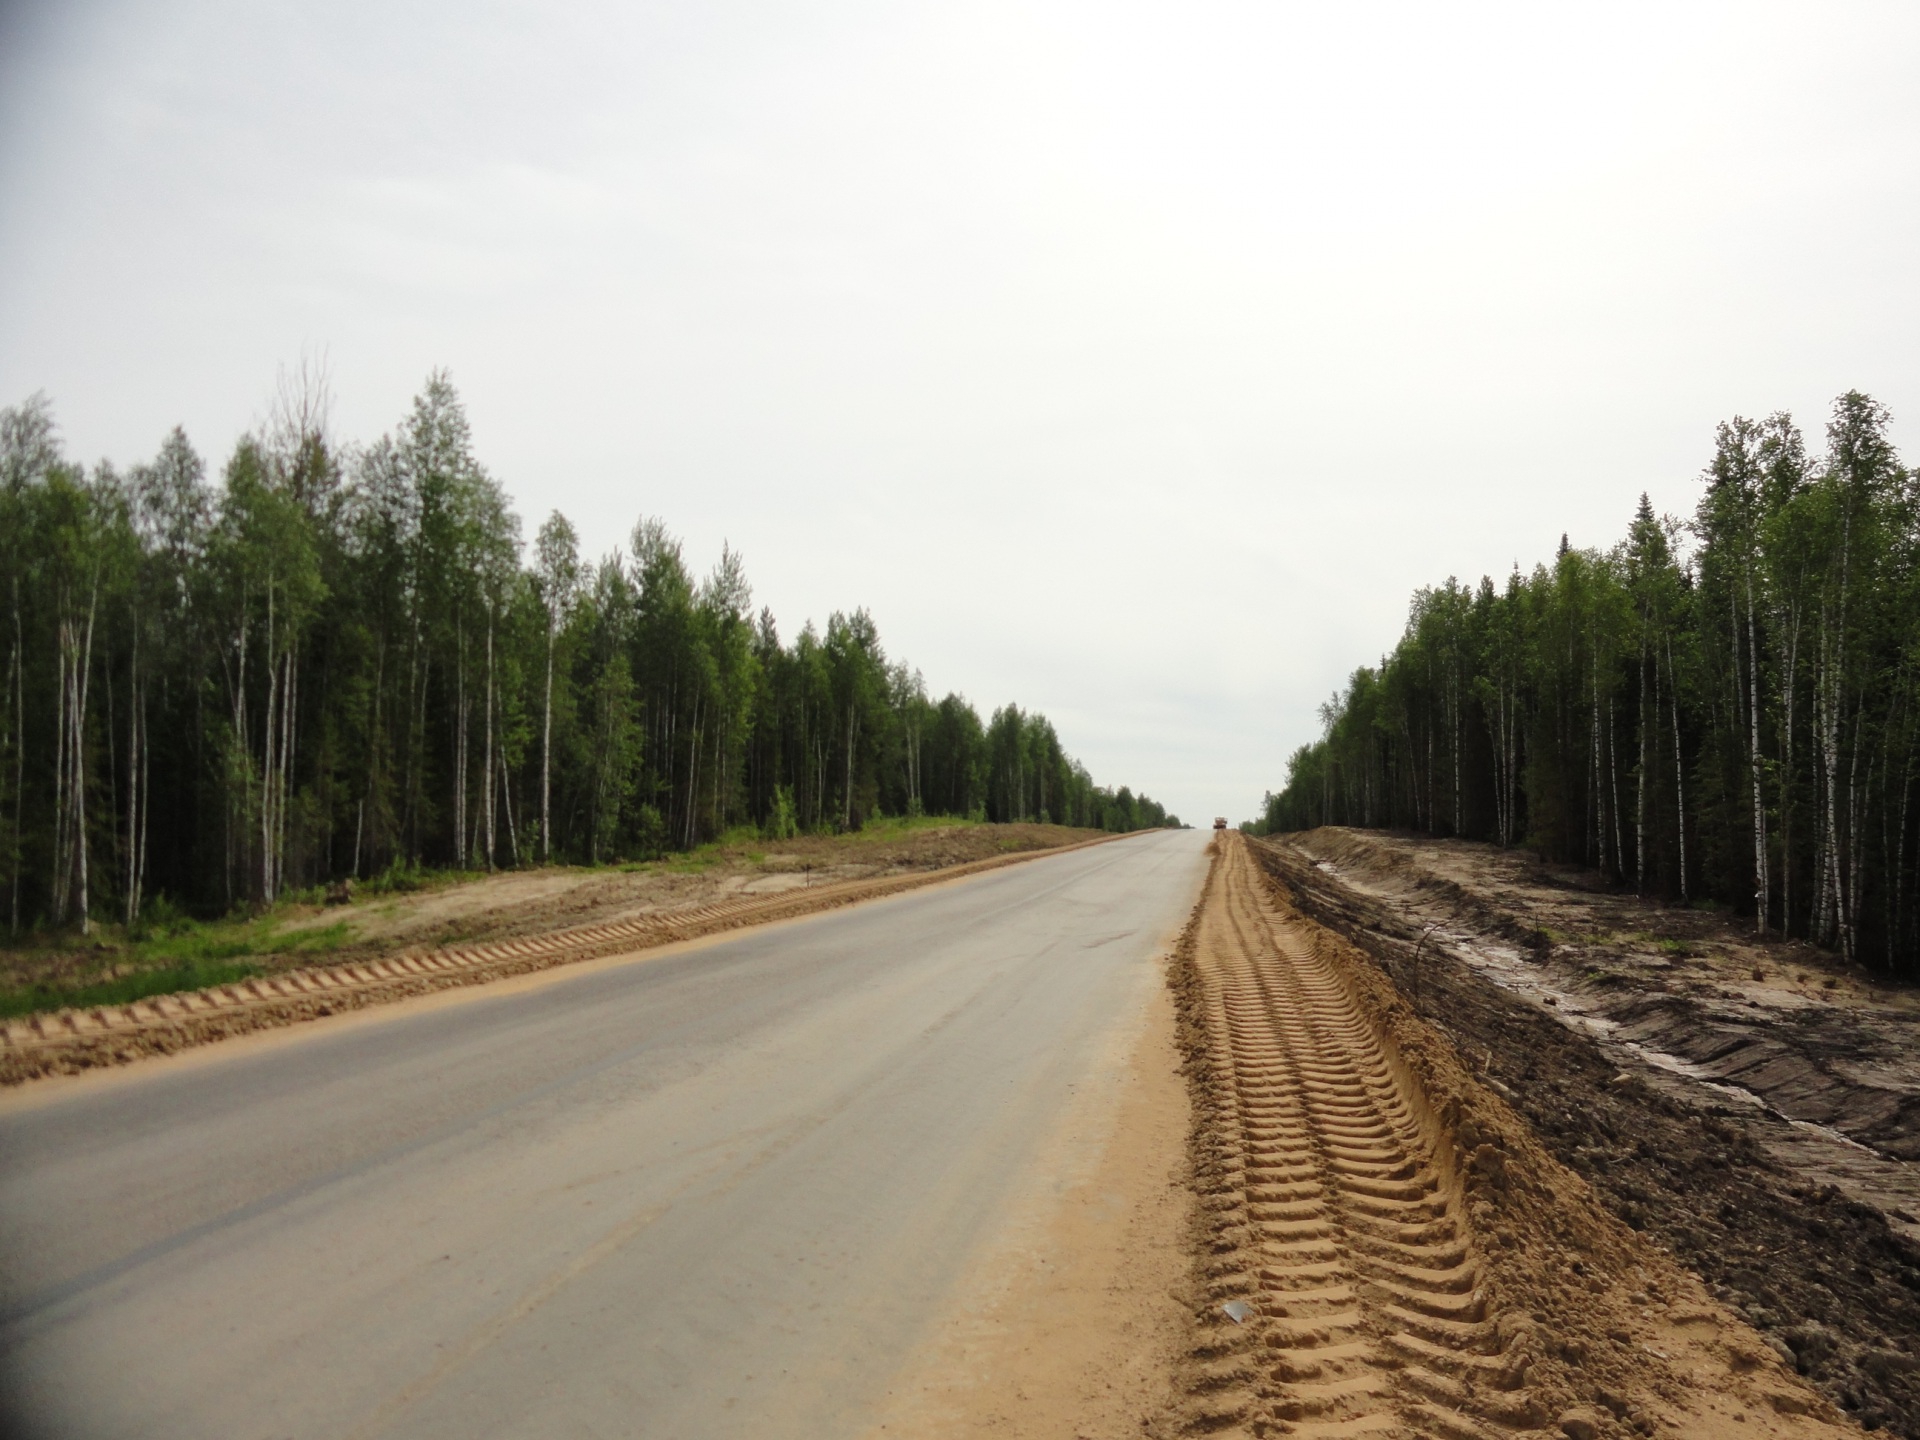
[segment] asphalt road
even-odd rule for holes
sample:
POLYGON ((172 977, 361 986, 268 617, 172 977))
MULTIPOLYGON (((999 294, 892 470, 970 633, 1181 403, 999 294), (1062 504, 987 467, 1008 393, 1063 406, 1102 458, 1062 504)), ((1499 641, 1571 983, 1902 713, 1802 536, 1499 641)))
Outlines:
POLYGON ((1157 955, 1199 892, 1206 835, 1195 830, 1138 837, 668 953, 314 1027, 0 1098, 0 1395, 10 1436, 244 1438, 855 1435, 1017 1188, 1046 1171, 1048 1132, 1104 1042, 1130 1022, 1159 978, 1157 955))

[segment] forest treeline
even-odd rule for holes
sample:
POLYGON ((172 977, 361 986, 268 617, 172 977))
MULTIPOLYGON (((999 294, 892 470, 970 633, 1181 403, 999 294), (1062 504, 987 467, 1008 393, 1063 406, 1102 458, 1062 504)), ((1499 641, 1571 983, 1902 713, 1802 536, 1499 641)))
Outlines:
POLYGON ((1812 454, 1790 415, 1722 423, 1694 516, 1657 518, 1644 497, 1623 541, 1608 551, 1561 546, 1553 563, 1470 588, 1453 581, 1415 594, 1404 636, 1378 667, 1362 667, 1322 710, 1323 739, 1292 754, 1284 789, 1268 796, 1259 827, 1278 832, 1328 823, 1404 828, 1529 846, 1552 860, 1586 863, 1646 895, 1731 906, 1761 930, 1810 938, 1872 967, 1911 974, 1920 966, 1917 674, 1920 643, 1920 473, 1905 469, 1888 437, 1888 411, 1856 391, 1834 402, 1823 454, 1812 454))
POLYGON ((858 828, 873 816, 933 814, 1129 830, 1179 822, 1146 796, 1097 787, 1044 717, 1007 704, 985 722, 960 695, 931 699, 918 671, 888 658, 866 610, 838 614, 784 643, 731 549, 700 579, 659 520, 641 518, 626 549, 589 562, 569 521, 554 512, 527 546, 503 488, 476 458, 461 401, 445 373, 432 375, 402 423, 369 446, 330 440, 324 382, 305 369, 284 381, 269 421, 237 443, 217 479, 178 428, 147 464, 85 468, 66 459, 45 397, 0 412, 0 587, 6 660, 0 718, 0 866, 9 928, 136 919, 149 896, 201 911, 227 910, 337 879, 429 866, 472 869, 658 857, 750 824, 769 837, 858 828))

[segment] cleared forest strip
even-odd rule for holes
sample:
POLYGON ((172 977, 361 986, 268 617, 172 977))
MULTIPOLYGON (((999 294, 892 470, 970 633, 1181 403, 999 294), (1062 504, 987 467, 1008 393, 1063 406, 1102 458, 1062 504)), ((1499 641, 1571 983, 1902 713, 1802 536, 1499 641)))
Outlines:
POLYGON ((1109 835, 1062 846, 1010 853, 943 868, 746 897, 487 943, 404 950, 384 958, 304 969, 109 1007, 65 1010, 11 1020, 0 1031, 0 1083, 15 1084, 42 1076, 122 1063, 264 1029, 294 1024, 457 986, 477 985, 551 967, 657 947, 736 929, 796 918, 1127 837, 1109 835))
POLYGON ((1493 1437, 1508 1435, 1842 1435, 1846 1423, 1751 1330, 1706 1295, 1698 1280, 1607 1213, 1584 1182, 1560 1165, 1439 1032, 1418 1018, 1384 975, 1344 941, 1298 912, 1235 834, 1222 839, 1201 903, 1179 949, 1174 976, 1196 1108, 1194 1170, 1202 1201, 1196 1283, 1206 1301, 1186 1376, 1181 1429, 1191 1434, 1493 1437))

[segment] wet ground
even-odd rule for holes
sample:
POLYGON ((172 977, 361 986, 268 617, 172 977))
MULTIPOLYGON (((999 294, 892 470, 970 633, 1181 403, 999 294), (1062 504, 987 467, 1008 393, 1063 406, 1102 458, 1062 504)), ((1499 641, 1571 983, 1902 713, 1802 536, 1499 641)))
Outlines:
POLYGON ((1879 987, 1805 946, 1753 941, 1717 915, 1663 909, 1487 846, 1326 829, 1252 848, 1304 912, 1351 940, 1385 970, 1418 1012, 1447 1030, 1460 1054, 1527 1119, 1554 1156, 1590 1182, 1611 1211, 1673 1253, 1762 1334, 1783 1358, 1867 1428, 1920 1437, 1920 1175, 1916 1175, 1916 1115, 1920 1113, 1920 1007, 1911 993, 1879 987))

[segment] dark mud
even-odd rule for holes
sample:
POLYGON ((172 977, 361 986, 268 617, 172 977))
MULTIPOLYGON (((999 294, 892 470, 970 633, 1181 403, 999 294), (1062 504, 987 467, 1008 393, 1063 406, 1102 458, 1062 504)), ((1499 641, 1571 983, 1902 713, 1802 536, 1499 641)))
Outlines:
MULTIPOLYGON (((1591 872, 1540 865, 1521 852, 1470 842, 1327 828, 1288 839, 1352 890, 1400 909, 1473 942, 1470 961, 1509 960, 1504 981, 1618 1029, 1611 1038, 1681 1061, 1691 1078, 1738 1087, 1783 1118, 1829 1128, 1891 1160, 1920 1160, 1920 991, 1888 985, 1805 942, 1758 936, 1722 913, 1663 905, 1612 889, 1591 872)), ((1859 1195, 1899 1204, 1898 1196, 1859 1195)))
MULTIPOLYGON (((1252 851, 1302 911, 1349 940, 1386 971, 1418 1012, 1447 1031, 1461 1055, 1527 1120, 1554 1156, 1588 1181, 1611 1212, 1670 1251, 1760 1331, 1779 1354, 1864 1427, 1920 1440, 1920 1248, 1892 1230, 1884 1214, 1825 1185, 1811 1185, 1767 1150, 1753 1127, 1779 1121, 1720 1106, 1691 1104, 1622 1070, 1598 1043, 1422 939, 1422 926, 1405 913, 1342 884, 1301 851, 1282 844, 1257 844, 1252 851)), ((1491 910, 1486 919, 1511 929, 1514 919, 1491 910)))
POLYGON ((1633 995, 1600 1009, 1621 1026, 1617 1036, 1688 1061, 1702 1074, 1751 1090, 1788 1118, 1826 1126, 1895 1159, 1920 1161, 1920 1096, 1896 1084, 1875 1083, 1871 1073, 1910 1036, 1882 1034, 1871 1017, 1835 1007, 1808 1008, 1786 1016, 1757 1019, 1734 1013, 1714 1013, 1722 1007, 1666 995, 1633 995))

